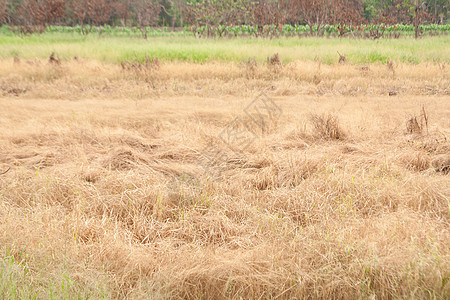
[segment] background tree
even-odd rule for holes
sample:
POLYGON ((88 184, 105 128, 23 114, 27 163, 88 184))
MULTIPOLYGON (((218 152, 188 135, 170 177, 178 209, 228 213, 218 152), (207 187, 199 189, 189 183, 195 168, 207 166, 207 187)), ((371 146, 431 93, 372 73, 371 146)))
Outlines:
POLYGON ((363 15, 366 22, 376 26, 371 26, 369 30, 369 36, 374 39, 379 38, 383 36, 386 29, 386 25, 392 25, 400 23, 410 23, 410 16, 405 9, 404 4, 404 0, 365 0, 364 5, 364 11, 363 15))
POLYGON ((100 34, 103 24, 129 26, 135 23, 142 32, 143 36, 147 37, 147 26, 165 25, 182 26, 187 23, 198 33, 210 36, 225 36, 228 25, 249 25, 256 29, 252 31, 256 36, 277 34, 283 24, 307 24, 311 34, 322 35, 326 24, 338 25, 340 35, 344 35, 352 25, 367 23, 378 25, 369 27, 373 38, 383 36, 384 24, 414 24, 416 38, 420 35, 421 24, 429 22, 442 23, 448 22, 449 0, 65 0, 0 0, 0 22, 25 28, 41 30, 51 24, 80 25, 83 34, 89 34, 93 25, 100 26, 100 34), (201 27, 206 30, 196 30, 201 27))
POLYGON ((268 35, 273 35, 275 30, 282 30, 282 26, 290 16, 289 10, 288 1, 273 1, 261 0, 256 3, 253 9, 252 16, 252 23, 258 28, 255 32, 255 36, 268 35), (266 25, 277 25, 272 27, 273 30, 267 29, 266 25))
MULTIPOLYGON (((100 0, 71 0, 68 5, 69 6, 73 16, 73 18, 77 24, 81 26, 81 30, 83 34, 89 34, 92 29, 92 25, 103 25, 108 24, 111 20, 113 16, 114 12, 114 6, 112 1, 100 0), (87 25, 91 25, 88 28, 87 25)), ((99 34, 102 34, 102 29, 100 27, 99 34)))
MULTIPOLYGON (((171 9, 173 12, 173 17, 175 20, 178 16, 179 20, 179 26, 182 27, 184 26, 184 16, 186 12, 187 6, 187 4, 185 0, 169 0, 169 1, 171 5, 171 9)), ((175 22, 173 22, 173 25, 175 25, 175 22)))
POLYGON ((70 8, 72 12, 74 21, 79 25, 80 25, 82 33, 87 35, 91 31, 86 29, 86 25, 88 24, 89 20, 89 11, 88 4, 89 0, 70 0, 69 5, 70 8))
POLYGON ((241 24, 251 14, 253 2, 250 0, 200 0, 196 1, 191 1, 187 3, 188 13, 188 19, 195 27, 202 26, 206 26, 207 33, 208 37, 217 34, 221 37, 224 33, 227 25, 241 24))
POLYGON ((118 1, 113 1, 111 5, 113 18, 115 18, 120 22, 121 26, 127 26, 130 15, 130 1, 128 0, 116 0, 118 1))
POLYGON ((64 16, 65 10, 65 4, 63 0, 26 0, 22 1, 18 10, 17 11, 16 21, 20 25, 24 27, 23 30, 27 32, 31 32, 35 30, 42 32, 48 25, 55 24, 60 18, 64 16))
POLYGON ((131 0, 130 4, 134 11, 136 18, 136 22, 142 33, 144 38, 147 39, 147 27, 149 26, 156 25, 158 21, 159 15, 161 11, 161 7, 159 1, 145 0, 131 0))
POLYGON ((428 10, 428 8, 427 1, 423 0, 405 0, 404 5, 405 9, 411 13, 412 17, 412 24, 414 25, 415 33, 415 38, 417 39, 421 33, 420 26, 422 24, 427 21, 431 20, 431 15, 428 10))
POLYGON ((44 24, 46 25, 55 24, 57 23, 64 17, 65 13, 65 1, 63 0, 45 0, 43 1, 44 11, 45 9, 44 16, 44 24))
POLYGON ((429 12, 433 22, 436 23, 444 24, 445 20, 448 20, 448 13, 450 6, 450 1, 448 0, 430 0, 432 1, 427 1, 428 10, 429 12))
POLYGON ((324 25, 328 24, 330 19, 333 4, 333 0, 292 0, 291 3, 292 13, 296 15, 298 20, 299 19, 303 20, 309 27, 311 36, 314 34, 313 26, 316 26, 316 31, 317 35, 320 35, 324 25))
POLYGON ((364 22, 362 16, 364 8, 363 7, 363 0, 336 0, 333 5, 331 10, 330 23, 333 24, 338 24, 339 35, 342 36, 348 31, 347 26, 359 25, 364 22))
POLYGON ((167 16, 171 18, 171 23, 173 28, 175 28, 177 21, 178 18, 179 20, 178 26, 183 27, 185 22, 185 16, 187 9, 187 1, 185 0, 163 0, 161 4, 162 9, 165 13, 167 16))
POLYGON ((7 17, 8 16, 7 11, 7 5, 6 0, 0 0, 0 25, 6 23, 7 17))
MULTIPOLYGON (((101 26, 109 23, 112 17, 113 13, 113 8, 112 3, 111 1, 101 0, 92 0, 88 1, 88 16, 91 21, 92 24, 97 26, 101 26)), ((102 28, 101 27, 99 33, 100 36, 102 32, 102 28)))

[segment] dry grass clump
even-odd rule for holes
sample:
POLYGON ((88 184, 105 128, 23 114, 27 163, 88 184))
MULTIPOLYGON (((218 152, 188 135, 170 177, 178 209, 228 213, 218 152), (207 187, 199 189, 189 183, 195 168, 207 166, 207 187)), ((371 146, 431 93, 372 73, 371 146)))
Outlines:
POLYGON ((346 138, 346 134, 341 127, 337 116, 330 114, 319 115, 317 114, 311 114, 309 119, 313 126, 315 135, 323 139, 330 140, 342 140, 346 138))
POLYGON ((122 61, 121 66, 122 70, 126 71, 132 74, 135 80, 153 83, 157 80, 157 72, 160 68, 160 63, 158 57, 154 57, 150 58, 147 54, 143 62, 137 59, 133 62, 134 61, 122 61))
POLYGON ((276 53, 272 56, 267 58, 267 61, 268 65, 273 66, 282 66, 282 62, 280 58, 278 53, 276 53))
POLYGON ((343 55, 338 52, 337 52, 339 56, 339 60, 338 63, 341 64, 345 64, 347 60, 345 55, 343 55))
POLYGON ((389 71, 392 72, 392 76, 394 79, 395 75, 395 72, 394 63, 390 58, 388 61, 387 59, 386 65, 389 71))
POLYGON ((56 56, 55 52, 52 52, 49 58, 48 62, 51 64, 57 65, 61 65, 61 62, 60 61, 56 56))
MULTIPOLYGON (((0 295, 10 299, 26 298, 199 299, 332 298, 448 298, 450 261, 448 200, 450 196, 448 123, 447 96, 412 95, 413 88, 393 99, 376 88, 383 80, 364 83, 374 92, 365 96, 342 96, 348 92, 346 85, 361 85, 360 69, 349 66, 321 66, 321 82, 317 87, 312 81, 318 65, 293 64, 283 68, 271 86, 266 85, 271 75, 262 74, 265 67, 259 67, 254 78, 245 79, 245 70, 232 64, 202 65, 164 63, 152 71, 155 88, 137 77, 127 78, 136 71, 82 61, 63 62, 57 69, 49 64, 29 65, 0 64, 0 86, 28 86, 31 90, 17 96, 4 94, 0 103, 0 175, 0 295), (422 134, 404 135, 404 115, 425 97, 432 124, 422 121, 422 134), (255 118, 268 102, 261 102, 249 113, 248 108, 260 87, 282 111, 272 110, 262 120, 255 118), (227 127, 236 118, 261 130, 245 149, 245 126, 227 127), (314 90, 298 88, 289 96, 282 94, 293 82, 314 85, 314 90)), ((399 67, 397 80, 419 84, 422 74, 414 77, 399 67)), ((366 77, 384 75, 386 66, 373 65, 366 77)), ((420 128, 422 117, 415 117, 420 128)))
POLYGON ((450 155, 446 154, 448 155, 441 155, 437 156, 432 160, 431 164, 435 169, 438 172, 440 172, 446 175, 448 175, 450 172, 450 155))
POLYGON ((3 95, 6 96, 16 96, 16 97, 26 93, 27 92, 27 88, 23 87, 1 87, 2 92, 3 90, 3 95))
POLYGON ((297 61, 286 63, 281 68, 279 64, 254 67, 251 61, 248 67, 241 64, 213 62, 203 64, 168 62, 163 62, 147 56, 147 64, 145 57, 116 64, 105 64, 79 57, 77 61, 64 59, 58 67, 45 61, 35 60, 17 65, 12 69, 13 59, 0 61, 0 86, 5 96, 25 96, 31 98, 42 98, 55 97, 59 99, 100 98, 106 96, 110 99, 119 99, 130 98, 138 100, 147 97, 156 97, 163 94, 173 96, 205 96, 214 97, 218 94, 236 96, 252 97, 256 91, 269 89, 277 96, 309 95, 326 96, 338 96, 342 95, 353 96, 384 95, 391 90, 403 95, 428 95, 443 96, 448 95, 449 80, 447 75, 448 69, 443 73, 437 64, 420 64, 416 66, 400 64, 397 68, 399 78, 394 82, 386 74, 386 66, 374 64, 370 66, 370 72, 363 72, 358 68, 348 64, 340 65, 328 65, 315 62, 297 61), (57 91, 50 92, 48 84, 57 87, 57 91), (434 76, 437 72, 441 76, 434 76))
POLYGON ((160 68, 160 63, 158 58, 154 57, 150 58, 149 55, 146 55, 144 61, 142 62, 138 60, 134 62, 128 61, 123 61, 121 62, 121 66, 123 70, 129 70, 138 71, 147 70, 152 70, 150 69, 156 70, 160 68))
POLYGON ((19 65, 21 62, 20 57, 16 54, 13 59, 14 64, 19 65))
POLYGON ((419 116, 412 116, 407 120, 406 125, 406 130, 408 134, 414 134, 421 135, 426 130, 427 134, 428 132, 428 116, 425 110, 424 106, 422 106, 421 113, 419 116))
POLYGON ((401 160, 405 166, 407 168, 413 171, 424 171, 431 167, 431 160, 429 156, 425 153, 422 151, 416 151, 418 152, 405 153, 401 158, 401 160))
POLYGON ((254 79, 257 75, 258 65, 255 58, 253 58, 249 57, 246 62, 241 63, 244 65, 246 72, 246 78, 249 79, 254 79))
POLYGON ((146 55, 145 60, 145 64, 147 67, 148 68, 159 69, 160 67, 160 63, 158 57, 153 57, 150 59, 149 55, 146 55))
POLYGON ((271 158, 274 160, 264 167, 259 168, 254 174, 252 181, 252 185, 258 190, 274 190, 278 188, 294 188, 299 185, 305 180, 310 177, 323 167, 322 163, 320 160, 312 158, 308 159, 300 156, 289 155, 288 157, 283 157, 271 158))
POLYGON ((270 70, 277 74, 281 72, 283 68, 283 64, 280 58, 278 53, 276 53, 270 57, 267 57, 267 63, 269 70, 270 70))

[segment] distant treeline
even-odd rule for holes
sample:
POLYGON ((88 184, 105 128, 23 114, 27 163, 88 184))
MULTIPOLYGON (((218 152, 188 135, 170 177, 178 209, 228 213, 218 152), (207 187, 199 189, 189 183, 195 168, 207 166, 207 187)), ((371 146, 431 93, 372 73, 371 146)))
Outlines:
POLYGON ((366 24, 381 25, 408 24, 414 26, 417 37, 421 32, 421 24, 447 24, 450 0, 282 0, 275 1, 263 0, 98 0, 0 0, 0 24, 6 24, 24 33, 44 30, 50 25, 80 26, 83 34, 88 34, 93 26, 116 26, 140 28, 144 37, 147 37, 148 26, 179 27, 189 27, 198 32, 197 28, 203 28, 202 33, 206 36, 222 36, 230 26, 243 25, 251 26, 263 36, 269 27, 278 30, 285 25, 307 25, 311 35, 321 35, 328 24, 337 25, 341 35, 345 34, 347 29, 357 25, 366 24))

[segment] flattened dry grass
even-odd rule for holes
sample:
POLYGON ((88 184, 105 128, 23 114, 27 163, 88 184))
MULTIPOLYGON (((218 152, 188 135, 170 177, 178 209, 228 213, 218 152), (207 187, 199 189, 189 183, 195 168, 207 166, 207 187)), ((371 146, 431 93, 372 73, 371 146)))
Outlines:
POLYGON ((184 96, 217 97, 217 95, 227 95, 237 97, 252 97, 263 89, 275 96, 313 95, 322 96, 391 96, 393 100, 396 96, 409 95, 425 95, 448 96, 450 92, 450 68, 440 63, 426 63, 415 65, 395 63, 395 76, 385 63, 369 65, 371 67, 347 64, 325 65, 320 62, 309 62, 297 61, 281 64, 257 63, 250 58, 242 63, 224 63, 216 62, 204 64, 197 64, 185 62, 176 63, 160 61, 155 57, 147 56, 148 62, 124 61, 120 64, 107 64, 81 58, 64 60, 59 60, 60 64, 50 63, 48 59, 38 60, 12 59, 0 60, 0 94, 4 97, 18 97, 50 99, 89 99, 96 98, 141 100, 149 97, 156 98, 163 96, 173 97, 184 96))
POLYGON ((11 61, 0 62, 0 81, 3 93, 0 99, 0 172, 12 168, 0 180, 0 297, 9 298, 168 298, 210 299, 297 298, 448 298, 450 288, 448 280, 450 266, 449 209, 450 114, 447 70, 424 81, 430 69, 440 70, 438 65, 422 66, 396 65, 395 80, 386 65, 370 65, 370 71, 347 65, 325 66, 315 63, 284 64, 275 74, 263 65, 252 66, 255 76, 249 79, 246 67, 232 64, 211 64, 203 65, 162 63, 157 69, 133 71, 91 61, 63 62, 57 66, 44 62, 28 64, 22 60, 18 65, 11 61), (235 116, 247 121, 243 111, 260 90, 264 90, 283 111, 281 117, 258 134, 258 138, 242 152, 234 153, 220 143, 219 134, 235 116), (422 132, 408 132, 408 119, 421 112, 422 104, 426 109, 429 129, 422 132), (216 145, 226 154, 218 161, 204 161, 203 149, 216 145), (389 96, 385 85, 402 88, 395 97, 389 96), (11 88, 25 88, 27 92, 11 93, 11 88))

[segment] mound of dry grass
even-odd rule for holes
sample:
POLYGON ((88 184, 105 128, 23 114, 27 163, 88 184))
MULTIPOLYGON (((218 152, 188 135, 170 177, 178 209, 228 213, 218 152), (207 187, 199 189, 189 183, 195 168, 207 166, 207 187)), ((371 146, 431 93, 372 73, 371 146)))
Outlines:
POLYGON ((146 61, 128 61, 117 65, 100 63, 82 59, 66 61, 61 59, 59 65, 37 60, 32 62, 15 65, 12 60, 0 61, 0 94, 4 97, 18 97, 47 99, 52 98, 77 100, 83 98, 133 99, 137 101, 147 97, 172 96, 189 96, 214 97, 221 95, 252 97, 260 90, 266 90, 277 96, 310 95, 319 96, 384 96, 394 91, 397 96, 415 95, 448 96, 450 83, 448 69, 442 70, 439 64, 421 64, 416 66, 401 64, 396 65, 397 78, 393 80, 388 69, 383 65, 374 64, 370 66, 370 72, 361 72, 361 67, 347 64, 326 65, 320 62, 306 62, 296 61, 282 65, 275 57, 273 63, 258 64, 250 59, 243 64, 213 62, 202 64, 164 62, 148 57, 146 61))
MULTIPOLYGON (((137 77, 127 78, 131 70, 79 60, 71 63, 62 61, 60 66, 45 64, 29 66, 0 63, 0 69, 11 71, 0 76, 0 86, 27 86, 27 92, 16 97, 4 92, 0 102, 0 172, 11 169, 0 176, 0 293, 4 298, 169 298, 206 299, 303 298, 449 298, 448 272, 450 268, 449 225, 449 156, 448 95, 412 95, 421 84, 423 66, 396 66, 396 80, 407 82, 411 89, 393 99, 376 87, 392 80, 387 74, 376 82, 364 77, 387 73, 385 66, 371 65, 369 75, 347 65, 322 66, 319 74, 314 64, 284 66, 271 87, 266 86, 273 74, 266 74, 260 65, 254 66, 254 78, 244 79, 249 69, 232 65, 180 66, 163 63, 150 71, 156 87, 147 90, 149 83, 137 77), (283 112, 262 127, 244 111, 261 86, 283 112), (223 140, 223 132, 236 117, 256 133, 257 138, 240 152, 223 141, 234 141, 232 133, 223 140), (427 124, 420 134, 405 134, 405 117, 417 111, 423 101, 427 103, 427 124), (293 83, 313 81, 313 74, 322 76, 319 85, 294 88, 290 97, 278 90, 293 83), (362 83, 366 88, 349 97, 346 92, 362 83)), ((449 79, 445 76, 429 81, 436 87, 449 79)))
POLYGON ((321 115, 313 114, 310 116, 310 120, 314 127, 315 134, 320 138, 334 140, 340 140, 345 139, 346 135, 340 125, 337 116, 329 114, 320 116, 321 115))

